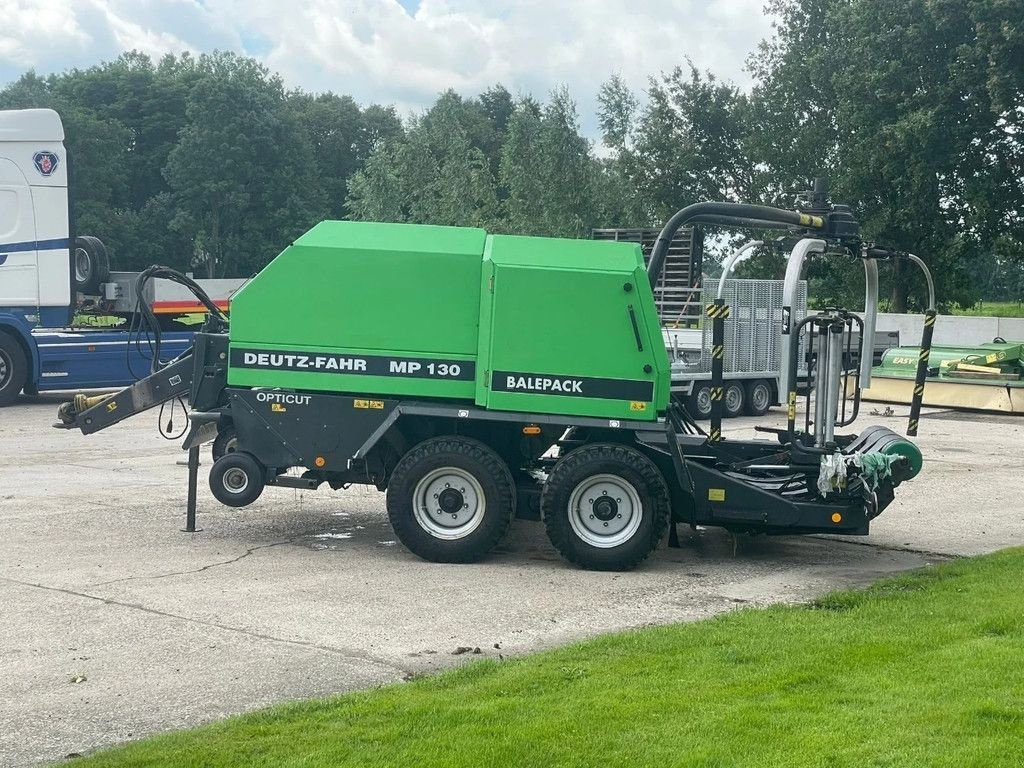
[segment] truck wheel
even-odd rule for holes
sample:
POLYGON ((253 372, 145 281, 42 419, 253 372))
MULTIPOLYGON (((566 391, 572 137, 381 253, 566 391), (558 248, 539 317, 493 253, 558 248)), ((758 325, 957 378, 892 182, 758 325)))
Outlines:
POLYGON ((75 285, 78 292, 88 294, 94 294, 98 292, 100 284, 109 279, 109 261, 106 247, 98 238, 90 236, 80 236, 75 239, 74 265, 75 269, 75 285))
POLYGON ((755 416, 761 416, 767 413, 771 406, 773 398, 771 385, 767 381, 762 379, 749 382, 746 385, 746 411, 748 415, 755 416))
POLYGON ((492 449, 477 440, 462 437, 448 436, 430 439, 412 448, 397 464, 389 482, 386 502, 389 519, 397 537, 411 552, 428 561, 451 563, 475 562, 486 556, 508 530, 516 507, 515 485, 507 465, 492 449))
POLYGON ((215 461, 227 454, 234 453, 237 449, 238 439, 234 426, 228 426, 223 429, 219 430, 217 435, 213 442, 212 449, 212 456, 215 461))
POLYGON ((709 419, 711 414, 712 407, 711 394, 711 388, 710 384, 699 384, 695 386, 689 402, 688 410, 695 419, 709 419))
POLYGON ((588 569, 599 570, 627 570, 636 566, 656 549, 667 528, 670 510, 668 489, 661 473, 652 461, 632 447, 616 444, 594 444, 576 449, 560 460, 550 473, 541 495, 541 508, 549 540, 567 560, 588 569))
POLYGON ((743 385, 738 382, 732 382, 725 385, 723 396, 723 414, 725 418, 733 418, 742 415, 746 399, 743 385))
POLYGON ((209 480, 211 490, 215 498, 223 504, 234 507, 242 507, 253 503, 261 494, 265 486, 264 469, 250 453, 234 452, 223 456, 215 461, 210 473, 209 480))
POLYGON ((0 332, 0 407, 9 405, 13 403, 26 385, 28 376, 28 362, 24 351, 19 342, 8 334, 0 332))

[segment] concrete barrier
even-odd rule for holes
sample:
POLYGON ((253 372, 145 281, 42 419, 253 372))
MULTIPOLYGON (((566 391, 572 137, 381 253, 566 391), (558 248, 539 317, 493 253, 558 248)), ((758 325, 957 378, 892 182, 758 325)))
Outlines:
MULTIPOLYGON (((963 316, 941 315, 936 320, 933 343, 937 345, 962 346, 969 346, 992 341, 996 336, 1008 340, 1024 341, 1024 318, 1006 318, 983 316, 963 316)), ((878 313, 877 331, 899 331, 901 345, 917 345, 920 341, 923 318, 922 314, 906 314, 878 313)))

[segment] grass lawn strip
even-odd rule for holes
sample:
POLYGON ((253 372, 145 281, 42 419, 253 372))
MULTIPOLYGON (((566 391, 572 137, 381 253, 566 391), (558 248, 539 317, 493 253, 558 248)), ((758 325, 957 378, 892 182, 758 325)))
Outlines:
POLYGON ((834 593, 810 605, 741 610, 706 621, 626 632, 527 657, 504 661, 486 660, 441 675, 330 699, 285 705, 189 731, 161 735, 74 762, 79 766, 331 766, 619 766, 1024 766, 1024 548, 958 561, 884 581, 864 591, 834 593))

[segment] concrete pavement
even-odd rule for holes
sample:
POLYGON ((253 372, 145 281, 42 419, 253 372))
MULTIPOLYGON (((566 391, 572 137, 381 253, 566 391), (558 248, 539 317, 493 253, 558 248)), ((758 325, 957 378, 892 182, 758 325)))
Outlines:
MULTIPOLYGON (((797 601, 942 559, 1024 543, 1017 482, 1024 468, 1024 418, 943 412, 926 413, 919 440, 927 462, 922 476, 903 488, 866 539, 733 537, 718 530, 683 531, 681 549, 663 548, 638 571, 622 574, 584 572, 566 565, 546 541, 541 524, 517 521, 501 550, 481 565, 447 566, 421 562, 396 543, 384 515, 383 495, 368 489, 308 492, 269 488, 257 503, 241 511, 222 507, 205 488, 206 456, 200 486, 200 534, 182 534, 186 471, 181 450, 156 434, 156 414, 146 414, 92 437, 50 429, 59 397, 28 398, 0 414, 0 667, 0 766, 41 763, 168 729, 182 728, 289 699, 320 696, 383 684, 486 656, 519 654, 617 629, 702 618, 741 606, 797 601)), ((751 437, 751 419, 728 421, 727 434, 751 437)), ((901 431, 906 419, 866 416, 901 431)))

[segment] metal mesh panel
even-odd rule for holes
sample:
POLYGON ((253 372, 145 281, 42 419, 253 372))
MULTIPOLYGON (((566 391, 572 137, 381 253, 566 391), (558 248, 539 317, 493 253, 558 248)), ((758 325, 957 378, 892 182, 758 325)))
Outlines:
MULTIPOLYGON (((775 375, 780 370, 781 334, 784 280, 771 280, 729 279, 723 292, 723 298, 730 309, 729 318, 725 320, 724 374, 737 373, 775 375)), ((712 329, 710 320, 704 319, 702 333, 702 352, 700 370, 707 373, 711 368, 712 329)), ((792 317, 795 321, 805 316, 807 309, 807 281, 801 281, 797 290, 796 301, 792 309, 792 317)), ((713 303, 717 295, 718 280, 707 280, 702 291, 702 305, 713 303)))

